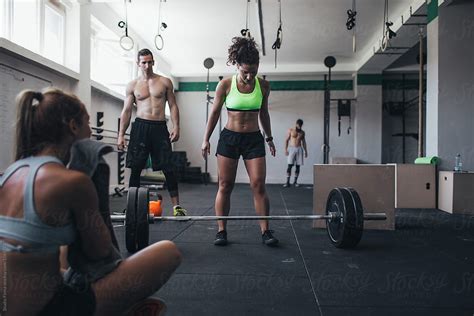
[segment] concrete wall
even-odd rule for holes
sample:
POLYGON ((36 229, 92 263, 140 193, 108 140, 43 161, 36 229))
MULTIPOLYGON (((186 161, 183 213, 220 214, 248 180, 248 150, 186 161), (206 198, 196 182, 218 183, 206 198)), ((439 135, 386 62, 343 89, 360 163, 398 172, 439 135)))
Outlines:
POLYGON ((382 85, 359 85, 357 88, 357 108, 354 127, 355 132, 354 149, 355 156, 363 163, 373 163, 377 164, 381 163, 382 155, 382 85))
POLYGON ((473 43, 474 39, 474 2, 465 1, 439 8, 439 61, 438 132, 438 154, 442 159, 441 170, 452 170, 454 166, 454 158, 457 152, 462 156, 464 170, 474 170, 474 143, 473 139, 474 131, 474 49, 473 43))
POLYGON ((50 86, 54 86, 71 92, 76 84, 76 80, 46 69, 36 64, 32 64, 27 62, 23 59, 7 53, 0 49, 0 140, 2 148, 0 152, 0 171, 5 170, 8 165, 13 162, 14 142, 16 114, 15 99, 19 92, 25 89, 29 89, 41 91, 42 89, 50 86))
POLYGON ((427 74, 426 97, 426 145, 426 156, 438 156, 438 108, 439 78, 438 80, 439 54, 438 31, 439 27, 438 18, 436 18, 427 25, 427 74))

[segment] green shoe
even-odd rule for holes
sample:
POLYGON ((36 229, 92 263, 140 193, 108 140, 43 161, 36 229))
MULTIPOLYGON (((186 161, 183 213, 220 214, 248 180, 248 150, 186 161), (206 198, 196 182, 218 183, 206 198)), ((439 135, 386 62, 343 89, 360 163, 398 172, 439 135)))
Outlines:
POLYGON ((187 210, 180 206, 181 205, 177 205, 173 207, 173 216, 186 216, 187 214, 187 210))

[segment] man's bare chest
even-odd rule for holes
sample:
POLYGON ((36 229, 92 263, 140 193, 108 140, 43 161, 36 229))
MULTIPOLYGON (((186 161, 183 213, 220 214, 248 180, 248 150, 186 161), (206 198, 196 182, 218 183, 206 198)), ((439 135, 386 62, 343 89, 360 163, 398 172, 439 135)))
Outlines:
POLYGON ((134 90, 134 95, 137 100, 144 100, 149 98, 158 99, 165 99, 166 97, 166 87, 163 86, 158 84, 137 83, 134 90))
POLYGON ((295 130, 294 129, 291 133, 291 137, 297 140, 301 140, 302 139, 304 134, 301 131, 299 132, 295 130))

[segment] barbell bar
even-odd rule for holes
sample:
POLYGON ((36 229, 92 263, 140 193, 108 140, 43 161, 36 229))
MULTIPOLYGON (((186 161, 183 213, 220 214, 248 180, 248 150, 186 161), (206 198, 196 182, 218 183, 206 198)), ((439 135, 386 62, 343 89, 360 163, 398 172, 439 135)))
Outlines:
POLYGON ((149 224, 162 221, 176 221, 180 222, 195 221, 238 220, 326 220, 326 227, 331 243, 338 248, 352 248, 356 246, 361 239, 363 230, 363 224, 365 220, 387 220, 386 213, 372 213, 364 214, 362 203, 358 194, 353 188, 336 188, 331 191, 327 199, 325 215, 298 215, 266 216, 154 216, 149 215, 149 190, 146 188, 140 188, 130 187, 127 198, 127 207, 125 215, 111 215, 111 220, 114 222, 120 221, 125 223, 125 242, 128 251, 132 253, 144 248, 149 244, 149 224))
MULTIPOLYGON (((113 130, 100 127, 92 126, 89 127, 92 129, 98 131, 102 131, 114 133, 118 134, 118 131, 117 130, 113 130)), ((125 133, 125 135, 129 136, 130 135, 129 133, 125 133)))
MULTIPOLYGON (((176 221, 180 222, 193 221, 205 221, 228 220, 336 220, 340 219, 340 215, 336 212, 331 212, 327 215, 295 215, 261 216, 153 216, 149 215, 149 223, 164 221, 176 221)), ((385 213, 372 213, 368 214, 364 214, 364 220, 386 220, 387 218, 385 213)), ((111 216, 112 221, 126 221, 126 215, 117 214, 111 216)))
MULTIPOLYGON (((117 140, 119 138, 116 136, 111 136, 95 133, 93 133, 92 132, 91 137, 100 137, 104 138, 113 139, 117 140)), ((127 138, 124 139, 127 141, 129 141, 129 139, 127 138)))

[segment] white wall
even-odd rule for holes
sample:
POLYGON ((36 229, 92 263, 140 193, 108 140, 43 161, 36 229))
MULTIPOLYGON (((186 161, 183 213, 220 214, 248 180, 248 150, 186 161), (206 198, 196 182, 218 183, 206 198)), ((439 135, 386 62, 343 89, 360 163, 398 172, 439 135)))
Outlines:
POLYGON ((22 57, 17 57, 13 54, 9 54, 4 51, 0 50, 0 134, 1 145, 2 147, 0 154, 0 171, 3 171, 9 164, 13 162, 14 140, 16 115, 15 99, 19 92, 25 89, 28 89, 40 91, 45 88, 50 86, 54 86, 68 91, 72 90, 75 83, 75 80, 44 68, 36 64, 27 63, 22 57))
POLYGON ((460 152, 463 163, 463 170, 474 170, 474 142, 472 136, 474 132, 474 74, 472 70, 474 66, 474 47, 472 43, 474 39, 473 25, 474 13, 474 3, 470 1, 462 1, 439 7, 438 16, 428 24, 428 56, 426 141, 427 155, 436 155, 441 158, 440 170, 453 170, 456 154, 460 152))
MULTIPOLYGON (((137 52, 141 49, 146 48, 150 49, 153 53, 155 61, 155 65, 154 70, 157 73, 162 74, 170 79, 175 87, 176 88, 179 82, 171 75, 170 70, 171 68, 169 64, 161 57, 161 53, 154 48, 156 47, 149 47, 139 34, 134 31, 133 26, 128 29, 129 34, 133 39, 135 43, 135 47, 134 48, 137 52)), ((96 2, 91 4, 91 14, 93 15, 112 31, 119 36, 123 36, 123 30, 117 27, 117 22, 124 18, 119 16, 105 3, 96 2)), ((121 49, 118 45, 117 50, 121 49)))
POLYGON ((377 164, 381 163, 382 155, 382 85, 364 85, 357 87, 357 114, 355 117, 355 134, 354 149, 355 155, 362 163, 373 163, 377 164))
POLYGON ((466 1, 439 8, 439 60, 438 129, 438 153, 441 158, 440 170, 453 170, 456 153, 460 153, 463 161, 463 170, 474 170, 474 142, 473 138, 474 130, 474 47, 473 43, 474 39, 474 2, 466 1))
POLYGON ((438 31, 439 27, 438 18, 436 18, 427 25, 427 60, 426 105, 426 129, 425 133, 426 137, 426 156, 438 156, 438 101, 439 85, 438 72, 439 62, 438 31))
POLYGON ((68 76, 52 70, 38 63, 31 62, 15 53, 10 52, 6 50, 0 49, 0 63, 6 64, 8 66, 25 72, 30 73, 41 78, 45 80, 51 81, 53 86, 57 87, 64 90, 73 91, 76 84, 77 80, 68 76))

